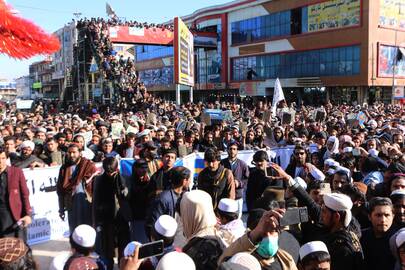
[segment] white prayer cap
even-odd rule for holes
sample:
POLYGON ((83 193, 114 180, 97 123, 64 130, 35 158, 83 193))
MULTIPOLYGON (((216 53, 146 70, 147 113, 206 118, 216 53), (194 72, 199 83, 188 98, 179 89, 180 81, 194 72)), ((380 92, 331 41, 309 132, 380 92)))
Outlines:
POLYGON ((296 177, 294 180, 305 190, 307 189, 307 183, 300 177, 296 177))
POLYGON ((329 254, 328 250, 324 242, 320 241, 313 241, 305 244, 300 248, 299 252, 299 256, 301 260, 306 256, 312 253, 317 252, 325 252, 329 254))
POLYGON ((349 153, 353 151, 353 147, 347 147, 343 148, 343 153, 349 153))
POLYGON ((35 145, 34 142, 27 140, 22 143, 20 148, 22 149, 27 148, 31 148, 29 149, 33 150, 35 149, 35 145))
POLYGON ((336 172, 341 172, 345 173, 348 177, 349 179, 350 177, 350 173, 351 173, 350 169, 347 168, 342 166, 338 166, 336 169, 336 172))
POLYGON ((176 220, 172 217, 168 215, 163 215, 158 218, 159 219, 155 222, 154 227, 156 231, 156 232, 165 237, 172 237, 175 235, 177 228, 177 224, 176 220))
POLYGON ((169 253, 168 253, 162 257, 157 266, 156 270, 174 270, 172 269, 181 270, 194 270, 197 268, 196 267, 193 260, 185 253, 174 251, 169 253))
POLYGON ((335 167, 340 165, 340 163, 334 160, 329 158, 330 159, 326 159, 324 162, 324 165, 326 165, 330 167, 332 166, 336 166, 335 167))
POLYGON ((54 257, 49 267, 49 270, 63 270, 66 263, 68 259, 72 256, 72 252, 68 251, 63 251, 54 257))
POLYGON ((378 157, 379 151, 375 149, 369 149, 368 153, 373 157, 378 157))
POLYGON ((42 127, 38 127, 40 128, 37 128, 37 132, 40 132, 45 133, 48 131, 44 128, 42 127))
POLYGON ((339 139, 336 138, 338 137, 333 136, 332 136, 328 138, 327 142, 334 142, 339 139))
POLYGON ((159 127, 157 131, 160 131, 161 130, 165 132, 167 131, 167 127, 163 125, 159 126, 159 127))
POLYGON ((400 230, 397 235, 395 240, 397 248, 401 247, 405 242, 405 230, 400 230))
POLYGON ((390 195, 390 197, 395 196, 405 196, 405 190, 401 189, 399 189, 392 191, 392 193, 390 195))
POLYGON ((138 242, 134 241, 133 241, 129 243, 128 243, 124 250, 124 256, 127 257, 133 256, 133 255, 135 251, 137 246, 141 246, 142 244, 138 242))
POLYGON ((77 226, 73 232, 72 237, 73 241, 77 244, 82 247, 89 248, 94 246, 95 245, 96 235, 96 231, 91 226, 84 224, 77 226))
POLYGON ((261 270, 261 266, 259 262, 255 257, 250 254, 246 252, 239 252, 232 256, 229 260, 229 262, 233 263, 246 267, 247 269, 254 270, 261 270))
POLYGON ((226 198, 222 198, 224 199, 221 199, 218 205, 218 209, 224 212, 231 213, 237 213, 239 208, 238 205, 238 204, 235 200, 226 198))
POLYGON ((377 128, 378 124, 374 119, 373 119, 369 121, 368 124, 370 127, 374 129, 377 128))
POLYGON ((146 136, 150 134, 150 130, 148 129, 144 129, 142 132, 138 133, 138 138, 140 138, 144 136, 146 136))
POLYGON ((344 226, 347 227, 351 221, 352 217, 351 210, 353 204, 350 198, 346 195, 338 193, 333 193, 329 194, 325 194, 323 197, 324 202, 327 207, 335 211, 343 211, 346 213, 344 222, 344 226))

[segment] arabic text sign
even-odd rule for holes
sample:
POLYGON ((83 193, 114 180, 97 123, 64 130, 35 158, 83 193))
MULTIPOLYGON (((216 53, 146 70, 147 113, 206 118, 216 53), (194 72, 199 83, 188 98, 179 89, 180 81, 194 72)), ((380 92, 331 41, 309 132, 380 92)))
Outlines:
POLYGON ((175 69, 175 84, 181 84, 190 86, 194 86, 194 45, 193 36, 187 26, 180 18, 176 17, 175 20, 174 47, 175 57, 174 55, 175 69))
POLYGON ((45 168, 30 170, 32 169, 25 169, 23 170, 27 183, 30 194, 30 202, 33 209, 33 221, 28 230, 28 244, 31 245, 54 239, 59 239, 69 234, 69 228, 67 220, 63 221, 59 218, 59 214, 58 197, 56 191, 56 187, 60 166, 53 167, 45 168))
POLYGON ((360 25, 361 17, 361 0, 333 0, 324 2, 308 6, 308 32, 322 31, 323 30, 338 28, 360 25))

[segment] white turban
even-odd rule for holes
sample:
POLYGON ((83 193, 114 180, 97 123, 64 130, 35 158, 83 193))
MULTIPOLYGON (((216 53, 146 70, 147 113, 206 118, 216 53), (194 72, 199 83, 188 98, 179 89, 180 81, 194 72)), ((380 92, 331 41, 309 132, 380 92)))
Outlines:
POLYGON ((343 211, 346 213, 344 221, 344 226, 347 227, 351 221, 352 217, 351 210, 353 204, 350 198, 346 195, 338 193, 333 193, 329 194, 325 194, 323 197, 324 202, 327 207, 335 211, 343 211))
POLYGON ((187 254, 175 251, 173 252, 168 253, 162 257, 157 266, 156 270, 170 270, 174 269, 179 270, 195 270, 196 268, 194 262, 187 254))

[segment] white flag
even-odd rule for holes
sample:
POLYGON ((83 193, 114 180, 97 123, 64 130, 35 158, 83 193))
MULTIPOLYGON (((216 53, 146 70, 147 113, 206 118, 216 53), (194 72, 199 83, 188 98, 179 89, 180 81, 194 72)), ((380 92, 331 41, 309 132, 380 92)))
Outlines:
POLYGON ((115 12, 112 8, 107 2, 106 4, 106 12, 109 17, 117 17, 116 13, 115 12))
POLYGON ((277 104, 281 101, 285 99, 279 78, 277 78, 275 82, 273 98, 272 105, 272 115, 275 116, 276 116, 276 114, 277 104))

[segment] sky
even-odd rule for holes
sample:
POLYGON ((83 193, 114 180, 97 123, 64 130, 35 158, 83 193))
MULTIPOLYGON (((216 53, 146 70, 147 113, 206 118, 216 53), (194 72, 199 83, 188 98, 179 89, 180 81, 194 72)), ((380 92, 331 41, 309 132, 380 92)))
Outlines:
MULTIPOLYGON (((20 16, 24 18, 32 21, 49 33, 53 32, 60 28, 74 18, 73 13, 81 13, 83 17, 106 17, 105 8, 106 0, 70 0, 66 1, 56 0, 7 0, 7 3, 20 12, 20 16)), ((225 3, 232 0, 134 0, 109 0, 108 2, 119 17, 124 17, 129 20, 133 20, 151 23, 159 23, 168 21, 174 17, 187 15, 192 13, 198 9, 225 3)), ((0 55, 0 78, 5 78, 10 80, 21 76, 28 75, 28 68, 30 63, 43 59, 43 56, 36 57, 26 60, 15 60, 5 55, 0 55)))

